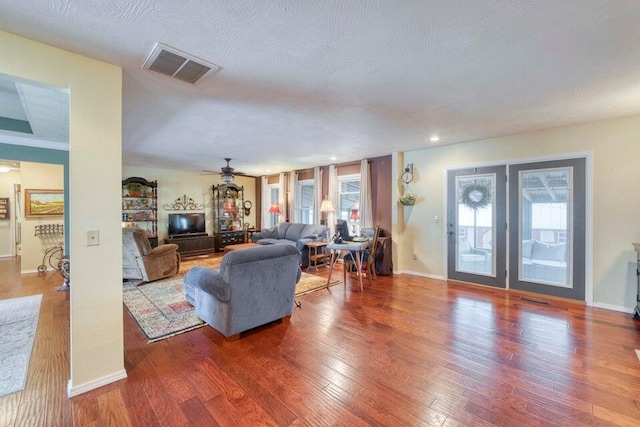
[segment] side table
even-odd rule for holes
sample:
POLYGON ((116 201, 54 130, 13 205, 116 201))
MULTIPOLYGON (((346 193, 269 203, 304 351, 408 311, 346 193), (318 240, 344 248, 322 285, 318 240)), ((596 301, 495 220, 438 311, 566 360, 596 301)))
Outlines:
POLYGON ((330 255, 326 251, 327 242, 319 241, 311 241, 304 244, 309 248, 308 257, 308 270, 312 270, 310 269, 313 268, 318 271, 318 265, 326 265, 328 259, 330 255))

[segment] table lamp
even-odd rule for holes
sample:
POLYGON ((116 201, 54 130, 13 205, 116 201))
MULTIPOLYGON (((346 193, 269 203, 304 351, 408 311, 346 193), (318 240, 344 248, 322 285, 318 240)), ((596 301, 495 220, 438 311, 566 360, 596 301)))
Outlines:
POLYGON ((357 235, 356 230, 356 223, 359 218, 359 214, 358 209, 354 208, 351 210, 350 218, 352 223, 352 233, 354 236, 357 235))
POLYGON ((280 215, 281 213, 279 204, 274 203, 274 204, 271 205, 268 212, 275 215, 280 215))

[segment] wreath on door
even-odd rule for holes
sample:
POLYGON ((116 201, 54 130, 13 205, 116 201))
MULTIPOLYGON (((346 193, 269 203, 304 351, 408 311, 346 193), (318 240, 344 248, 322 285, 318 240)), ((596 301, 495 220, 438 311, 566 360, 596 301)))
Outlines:
POLYGON ((474 210, 482 209, 488 205, 490 201, 491 195, 491 190, 489 186, 482 184, 473 184, 466 187, 463 192, 461 198, 462 203, 468 207, 474 210))

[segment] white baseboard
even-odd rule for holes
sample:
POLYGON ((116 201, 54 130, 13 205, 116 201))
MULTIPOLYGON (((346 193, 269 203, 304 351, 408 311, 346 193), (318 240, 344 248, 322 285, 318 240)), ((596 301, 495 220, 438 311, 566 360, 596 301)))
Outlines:
POLYGON ((394 271, 393 274, 406 274, 418 276, 432 279, 441 280, 445 280, 444 276, 425 273, 406 270, 401 270, 399 271, 394 271))
POLYGON ((37 269, 33 269, 31 270, 27 270, 21 271, 20 275, 21 274, 25 274, 38 273, 38 270, 37 269))
POLYGON ((68 387, 68 397, 71 398, 111 383, 123 379, 127 377, 126 369, 125 371, 124 369, 120 371, 99 379, 74 387, 71 384, 71 380, 69 380, 68 387))
POLYGON ((600 308, 615 311, 632 314, 634 313, 634 309, 632 306, 631 308, 627 307, 608 304, 602 303, 594 302, 592 306, 596 308, 600 308))

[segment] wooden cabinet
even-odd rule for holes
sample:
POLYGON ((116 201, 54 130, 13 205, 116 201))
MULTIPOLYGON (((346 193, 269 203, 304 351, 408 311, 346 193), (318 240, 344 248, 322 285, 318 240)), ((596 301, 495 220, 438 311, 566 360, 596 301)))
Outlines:
POLYGON ((223 250, 226 245, 246 243, 246 234, 244 230, 244 211, 243 207, 244 199, 244 191, 243 187, 232 183, 228 184, 216 185, 212 186, 213 196, 213 215, 214 235, 216 242, 216 250, 223 250))
POLYGON ((177 244, 180 255, 184 257, 207 254, 214 252, 216 247, 214 237, 206 236, 199 236, 197 237, 180 237, 165 239, 163 243, 168 243, 177 244))
POLYGON ((140 177, 131 177, 122 181, 122 221, 123 227, 133 227, 145 230, 148 238, 152 247, 158 246, 157 227, 157 181, 149 181, 140 177))

